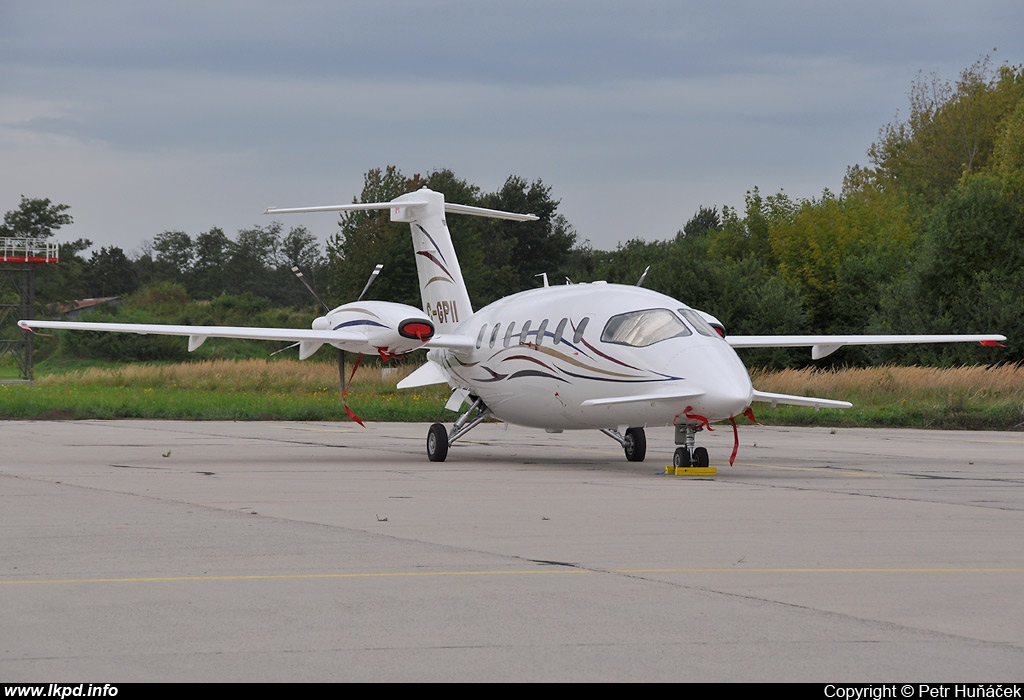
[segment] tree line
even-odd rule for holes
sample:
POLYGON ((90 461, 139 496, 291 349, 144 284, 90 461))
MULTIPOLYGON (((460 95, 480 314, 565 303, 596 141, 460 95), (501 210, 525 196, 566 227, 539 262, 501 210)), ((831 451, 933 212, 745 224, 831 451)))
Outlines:
MULTIPOLYGON (((499 190, 487 193, 448 170, 406 176, 394 165, 369 171, 355 202, 386 201, 425 186, 443 193, 447 201, 538 215, 539 220, 525 224, 463 216, 449 224, 475 306, 541 284, 536 275, 546 272, 552 280, 635 282, 650 264, 645 285, 716 315, 735 334, 814 333, 947 333, 1002 332, 1010 338, 1008 350, 995 351, 962 345, 844 349, 829 361, 850 364, 872 361, 938 364, 1024 360, 1024 116, 1024 69, 983 58, 951 80, 921 75, 911 88, 908 115, 882 127, 877 140, 867 151, 868 163, 848 166, 841 191, 805 200, 750 189, 741 208, 702 206, 669 240, 630 240, 607 252, 591 248, 559 211, 547 184, 510 176, 499 190)), ((119 247, 103 247, 85 256, 92 243, 82 239, 61 245, 61 263, 40 272, 39 302, 71 297, 125 295, 159 284, 176 284, 189 299, 212 300, 225 295, 263 298, 273 307, 314 308, 308 293, 290 276, 294 264, 317 283, 323 298, 337 304, 355 299, 376 263, 386 267, 369 296, 417 305, 421 303, 407 225, 392 224, 386 211, 345 212, 324 250, 304 227, 285 228, 278 222, 239 231, 233 239, 217 228, 193 236, 181 231, 163 231, 130 259, 119 247)), ((43 238, 72 221, 67 206, 23 198, 21 206, 6 215, 0 233, 23 232, 43 238)), ((773 367, 807 364, 806 351, 747 350, 747 361, 773 367)))

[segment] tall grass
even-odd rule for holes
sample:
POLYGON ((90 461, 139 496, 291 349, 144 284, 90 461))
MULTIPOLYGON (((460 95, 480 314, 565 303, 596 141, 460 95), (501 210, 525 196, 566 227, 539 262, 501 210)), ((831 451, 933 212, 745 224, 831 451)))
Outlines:
POLYGON ((756 411, 773 420, 795 423, 874 425, 896 425, 924 427, 976 429, 996 428, 1013 430, 1024 428, 1024 365, 1007 364, 946 368, 887 366, 830 370, 811 368, 776 371, 755 371, 750 374, 757 389, 771 392, 844 399, 854 403, 854 408, 841 411, 810 412, 789 407, 756 411))
MULTIPOLYGON (((249 359, 245 360, 211 360, 171 364, 139 364, 78 369, 42 376, 32 385, 0 385, 0 418, 119 418, 349 420, 339 395, 338 369, 334 363, 280 359, 272 361, 249 359)), ((1021 430, 1024 425, 1024 368, 1020 364, 950 368, 902 367, 891 366, 829 370, 811 369, 751 372, 755 387, 768 392, 845 399, 854 403, 854 409, 816 411, 800 407, 753 405, 758 419, 765 423, 1021 430)), ((351 381, 347 401, 363 420, 451 421, 453 414, 442 408, 450 392, 444 384, 398 392, 395 385, 416 367, 408 364, 362 365, 351 381)))
MULTIPOLYGON (((136 364, 113 367, 92 367, 42 376, 32 385, 0 385, 0 418, 78 419, 153 418, 212 420, 349 420, 341 398, 337 365, 329 363, 246 359, 242 360, 215 360, 170 364, 136 364)), ((349 384, 348 404, 363 420, 386 421, 445 421, 451 414, 443 408, 449 392, 446 386, 423 387, 401 392, 394 386, 415 367, 398 365, 379 367, 373 365, 359 368, 349 384)))

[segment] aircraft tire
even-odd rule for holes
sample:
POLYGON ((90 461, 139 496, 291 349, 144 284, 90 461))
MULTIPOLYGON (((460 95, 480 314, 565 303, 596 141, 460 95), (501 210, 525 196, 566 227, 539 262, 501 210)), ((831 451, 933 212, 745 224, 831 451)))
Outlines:
POLYGON ((626 430, 624 449, 625 455, 628 461, 633 462, 640 462, 644 461, 646 454, 646 438, 644 428, 630 428, 626 430))
POLYGON ((442 462, 446 459, 449 447, 447 430, 443 424, 436 423, 431 425, 428 431, 427 442, 427 454, 429 461, 436 462, 442 462))
POLYGON ((693 461, 693 466, 702 467, 709 467, 709 455, 707 449, 703 447, 698 447, 694 450, 693 461))
POLYGON ((686 447, 678 447, 675 451, 673 457, 673 467, 688 467, 692 466, 689 452, 686 447))

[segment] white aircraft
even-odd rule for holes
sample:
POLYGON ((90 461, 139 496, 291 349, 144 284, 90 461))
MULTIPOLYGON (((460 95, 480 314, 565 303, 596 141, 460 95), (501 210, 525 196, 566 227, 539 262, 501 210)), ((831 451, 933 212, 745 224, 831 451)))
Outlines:
POLYGON ((674 426, 676 448, 673 459, 675 467, 709 466, 708 450, 695 446, 695 434, 715 421, 730 420, 736 433, 735 416, 750 413, 752 402, 835 408, 851 407, 849 402, 755 391, 746 369, 733 348, 810 346, 813 359, 823 358, 844 345, 974 341, 992 345, 1006 339, 1001 335, 727 336, 723 325, 713 316, 649 289, 600 282, 546 286, 505 297, 474 313, 445 218, 447 212, 523 221, 538 217, 446 203, 442 194, 424 188, 389 202, 268 210, 268 214, 389 209, 392 221, 410 223, 423 308, 381 301, 358 301, 344 304, 315 319, 310 330, 297 329, 39 321, 20 320, 21 327, 161 334, 187 336, 190 352, 212 337, 289 341, 298 344, 300 360, 307 358, 325 344, 345 351, 396 356, 425 347, 427 362, 398 384, 399 389, 446 382, 454 390, 445 408, 455 411, 468 404, 449 430, 440 423, 430 426, 426 443, 430 461, 445 461, 450 446, 489 417, 553 432, 574 429, 598 429, 620 443, 629 461, 643 461, 646 453, 645 426, 674 426))

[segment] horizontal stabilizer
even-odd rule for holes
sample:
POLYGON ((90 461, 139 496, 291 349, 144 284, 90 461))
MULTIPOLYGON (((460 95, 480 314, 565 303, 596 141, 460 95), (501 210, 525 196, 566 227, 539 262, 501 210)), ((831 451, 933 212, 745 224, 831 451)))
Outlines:
POLYGON ((774 407, 779 404, 783 404, 819 408, 850 408, 853 404, 846 401, 833 400, 809 397, 763 392, 755 390, 753 398, 754 401, 769 403, 774 407))
MULTIPOLYGON (((392 210, 392 219, 406 221, 414 219, 417 209, 429 205, 425 199, 399 199, 389 202, 365 203, 287 208, 270 207, 265 210, 264 214, 318 213, 323 212, 351 211, 392 210)), ((535 215, 514 213, 485 208, 445 202, 444 212, 518 221, 534 221, 540 218, 535 215)))
POLYGON ((397 389, 404 389, 437 384, 447 383, 449 376, 442 366, 435 362, 429 360, 412 373, 397 384, 397 389))
POLYGON ((726 338, 727 342, 734 348, 775 347, 812 347, 812 359, 822 359, 845 345, 925 344, 930 343, 976 342, 986 345, 1006 341, 1006 336, 995 334, 969 335, 947 334, 939 335, 799 335, 753 336, 734 335, 726 338))
POLYGON ((584 400, 580 406, 612 406, 641 403, 655 403, 678 402, 703 396, 704 391, 690 391, 688 392, 662 393, 654 393, 617 397, 613 397, 584 400))

